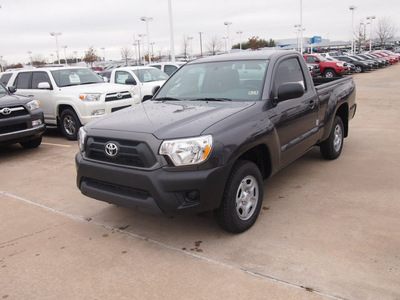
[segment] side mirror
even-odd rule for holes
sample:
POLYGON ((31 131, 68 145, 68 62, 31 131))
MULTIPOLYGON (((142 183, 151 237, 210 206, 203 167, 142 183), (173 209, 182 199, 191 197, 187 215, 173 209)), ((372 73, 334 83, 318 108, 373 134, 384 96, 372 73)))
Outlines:
POLYGON ((295 82, 290 82, 288 83, 283 83, 278 89, 278 96, 277 96, 279 101, 282 101, 290 99, 298 98, 304 95, 304 88, 302 84, 295 82))
POLYGON ((18 90, 13 86, 9 86, 8 88, 9 92, 13 94, 14 93, 18 90))
POLYGON ((102 77, 103 81, 106 83, 110 82, 109 81, 107 77, 102 77))
POLYGON ((125 80, 125 84, 130 85, 136 85, 137 84, 135 80, 131 78, 129 79, 127 79, 125 80))
POLYGON ((47 82, 41 82, 38 84, 38 88, 41 89, 52 89, 49 83, 47 82))
POLYGON ((142 100, 142 102, 144 102, 148 100, 152 99, 153 96, 151 95, 145 95, 142 100))

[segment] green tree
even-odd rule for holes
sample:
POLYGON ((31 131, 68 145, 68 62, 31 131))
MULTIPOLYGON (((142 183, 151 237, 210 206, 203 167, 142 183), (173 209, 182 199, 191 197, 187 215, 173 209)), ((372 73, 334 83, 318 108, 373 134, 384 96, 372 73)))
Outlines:
MULTIPOLYGON (((257 50, 261 48, 268 47, 275 47, 276 45, 274 40, 272 39, 270 39, 267 43, 267 41, 256 36, 251 37, 253 38, 249 38, 247 42, 242 43, 242 45, 241 45, 243 50, 249 49, 253 50, 257 50)), ((232 46, 232 49, 240 49, 240 43, 239 43, 232 46)))

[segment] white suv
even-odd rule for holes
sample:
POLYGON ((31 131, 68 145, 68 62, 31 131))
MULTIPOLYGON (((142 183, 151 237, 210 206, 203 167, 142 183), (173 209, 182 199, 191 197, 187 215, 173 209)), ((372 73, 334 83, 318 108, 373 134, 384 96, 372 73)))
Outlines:
POLYGON ((139 96, 134 93, 133 89, 128 86, 124 86, 104 83, 98 75, 88 68, 72 67, 61 67, 57 68, 39 68, 14 71, 10 79, 8 80, 7 87, 14 86, 17 90, 16 94, 28 96, 32 97, 40 101, 40 105, 44 112, 45 123, 49 125, 58 125, 64 135, 71 140, 76 139, 79 127, 96 118, 123 108, 128 107, 140 102, 139 96))

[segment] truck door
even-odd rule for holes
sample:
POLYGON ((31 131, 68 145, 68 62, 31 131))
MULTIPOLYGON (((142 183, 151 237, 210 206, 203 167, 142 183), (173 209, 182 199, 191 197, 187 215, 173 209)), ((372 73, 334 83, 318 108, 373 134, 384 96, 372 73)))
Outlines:
POLYGON ((318 97, 314 88, 308 85, 312 84, 310 80, 306 80, 300 63, 297 57, 292 57, 280 61, 276 68, 272 89, 274 97, 277 98, 277 92, 279 87, 282 83, 297 82, 302 84, 306 93, 301 97, 278 102, 274 110, 275 113, 273 119, 280 143, 281 157, 281 166, 285 165, 300 156, 314 145, 317 141, 318 123, 318 97))

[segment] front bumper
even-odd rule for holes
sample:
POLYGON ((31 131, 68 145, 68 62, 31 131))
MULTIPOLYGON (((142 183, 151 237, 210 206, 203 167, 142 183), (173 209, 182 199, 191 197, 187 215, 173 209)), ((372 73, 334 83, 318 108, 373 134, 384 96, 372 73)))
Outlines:
POLYGON ((113 204, 151 213, 159 213, 173 215, 184 211, 194 213, 211 210, 219 207, 223 194, 227 178, 231 169, 231 164, 211 169, 190 171, 169 171, 163 168, 152 170, 143 170, 110 165, 84 159, 80 152, 76 155, 77 179, 77 186, 84 195, 113 204))

